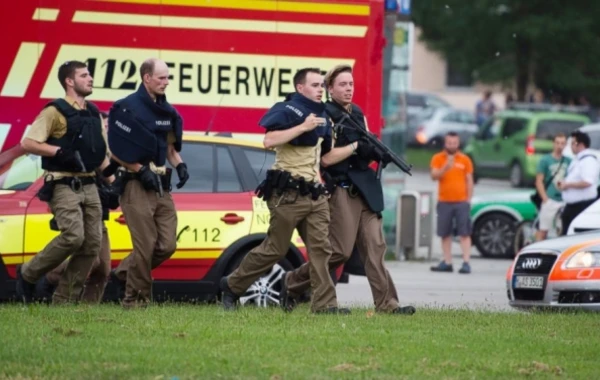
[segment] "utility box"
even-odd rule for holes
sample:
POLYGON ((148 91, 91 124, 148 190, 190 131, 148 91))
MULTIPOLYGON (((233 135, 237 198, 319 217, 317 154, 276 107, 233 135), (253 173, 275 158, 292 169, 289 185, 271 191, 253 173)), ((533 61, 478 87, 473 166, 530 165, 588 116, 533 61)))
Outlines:
POLYGON ((420 192, 407 190, 400 193, 397 205, 396 232, 396 258, 400 260, 412 260, 426 258, 431 261, 432 253, 432 246, 434 234, 435 217, 433 193, 429 191, 420 192), (422 248, 427 248, 427 255, 425 256, 420 253, 422 248))

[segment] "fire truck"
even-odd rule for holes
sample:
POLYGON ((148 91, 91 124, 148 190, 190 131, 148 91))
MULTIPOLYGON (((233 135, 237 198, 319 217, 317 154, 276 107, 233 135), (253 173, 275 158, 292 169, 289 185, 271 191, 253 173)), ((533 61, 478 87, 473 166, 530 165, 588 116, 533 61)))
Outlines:
POLYGON ((231 133, 234 137, 259 137, 263 132, 256 123, 268 108, 294 90, 292 80, 295 71, 304 67, 319 67, 323 73, 336 64, 347 63, 353 66, 357 92, 354 99, 366 113, 370 130, 378 135, 383 125, 381 114, 384 6, 382 0, 40 0, 14 2, 4 1, 0 3, 0 18, 3 31, 3 50, 0 62, 0 153, 18 144, 45 104, 65 94, 56 76, 60 65, 70 60, 85 61, 94 79, 94 92, 87 98, 107 112, 113 102, 134 92, 140 84, 139 66, 147 58, 156 57, 166 61, 170 69, 170 83, 166 97, 182 114, 185 132, 231 133))

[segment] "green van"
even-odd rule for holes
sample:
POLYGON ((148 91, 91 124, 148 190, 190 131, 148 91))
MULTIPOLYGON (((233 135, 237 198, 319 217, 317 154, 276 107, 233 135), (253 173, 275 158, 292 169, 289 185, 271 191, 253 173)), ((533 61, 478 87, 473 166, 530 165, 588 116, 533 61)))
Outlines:
POLYGON ((568 136, 573 131, 590 122, 590 118, 584 114, 588 110, 583 107, 577 107, 514 103, 509 109, 497 113, 480 127, 479 131, 471 138, 464 151, 473 160, 475 181, 484 177, 508 179, 513 187, 534 186, 537 164, 542 156, 552 151, 554 136, 561 131, 568 136))

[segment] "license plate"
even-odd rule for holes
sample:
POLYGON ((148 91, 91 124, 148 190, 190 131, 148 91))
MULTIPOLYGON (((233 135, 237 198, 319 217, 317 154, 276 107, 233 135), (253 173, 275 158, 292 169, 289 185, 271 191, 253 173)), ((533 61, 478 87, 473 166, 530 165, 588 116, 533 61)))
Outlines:
POLYGON ((542 289, 544 285, 544 276, 515 276, 514 283, 514 288, 537 289, 542 289))

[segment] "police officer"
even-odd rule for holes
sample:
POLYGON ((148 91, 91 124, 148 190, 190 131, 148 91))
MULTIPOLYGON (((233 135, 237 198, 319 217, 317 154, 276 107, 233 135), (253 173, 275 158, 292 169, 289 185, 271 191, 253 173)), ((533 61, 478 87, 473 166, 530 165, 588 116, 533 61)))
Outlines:
MULTIPOLYGON (((100 254, 94 261, 91 270, 85 283, 82 296, 81 301, 86 303, 95 304, 101 302, 109 276, 111 267, 110 242, 106 224, 102 222, 102 238, 100 254)), ((119 205, 119 195, 111 185, 107 185, 98 175, 96 182, 102 207, 102 220, 106 222, 109 218, 110 209, 115 210, 119 205)), ((46 294, 51 295, 58 283, 62 274, 67 267, 68 261, 65 261, 47 274, 43 279, 42 289, 46 294)), ((105 168, 103 172, 110 178, 110 182, 114 183, 114 171, 105 168)), ((50 228, 54 230, 59 230, 54 217, 50 223, 50 228)), ((108 114, 101 112, 103 119, 105 128, 107 128, 108 114)))
MULTIPOLYGON (((398 314, 413 314, 416 309, 411 306, 400 307, 395 286, 389 273, 384 266, 384 258, 386 247, 382 231, 383 194, 381 184, 373 170, 368 167, 373 160, 379 161, 380 166, 390 162, 383 152, 378 152, 358 133, 343 124, 338 124, 346 114, 360 126, 368 131, 366 119, 361 109, 353 102, 354 84, 351 65, 338 65, 329 71, 325 77, 325 83, 332 99, 326 103, 327 113, 336 124, 333 148, 322 157, 321 163, 324 168, 326 178, 332 189, 332 195, 329 201, 331 220, 329 227, 329 239, 332 245, 333 253, 329 264, 332 271, 336 269, 350 258, 355 244, 361 257, 374 299, 376 311, 398 314)), ((309 270, 309 263, 305 264, 293 271, 286 273, 282 279, 281 305, 288 311, 292 310, 297 300, 309 287, 312 276, 309 270)), ((304 235, 308 232, 299 231, 304 235)))
POLYGON ((171 169, 165 166, 167 160, 176 169, 179 179, 177 188, 181 188, 189 178, 187 167, 181 157, 183 122, 177 111, 166 101, 165 90, 169 82, 168 67, 164 61, 156 59, 148 59, 140 66, 141 84, 136 92, 116 102, 111 109, 109 115, 109 142, 113 158, 127 169, 124 177, 124 185, 120 203, 132 238, 133 252, 122 261, 111 276, 119 281, 118 286, 125 286, 125 295, 122 303, 125 308, 146 307, 150 299, 152 282, 151 271, 173 255, 176 249, 177 213, 170 193, 171 187, 171 169))
POLYGON ((326 117, 324 105, 321 101, 323 93, 323 78, 318 69, 306 68, 298 71, 292 79, 297 92, 288 97, 285 102, 276 103, 258 123, 266 129, 264 144, 266 148, 274 148, 276 152, 275 163, 257 190, 258 196, 264 198, 270 211, 270 224, 265 240, 245 256, 238 267, 229 276, 221 278, 222 302, 225 310, 232 310, 240 296, 244 294, 252 283, 287 254, 294 229, 301 228, 307 232, 306 244, 310 261, 307 270, 310 274, 312 290, 311 312, 316 313, 350 313, 347 309, 338 309, 334 284, 329 274, 328 263, 331 253, 331 246, 327 234, 330 219, 326 193, 319 176, 319 164, 322 146, 331 147, 331 125, 326 117))
POLYGON ((93 80, 84 62, 70 61, 60 65, 58 76, 59 82, 65 90, 67 96, 52 101, 41 111, 23 140, 22 145, 25 151, 41 156, 45 182, 37 196, 48 203, 61 233, 31 260, 17 269, 17 295, 26 302, 30 302, 33 298, 37 281, 64 261, 67 257, 71 257, 61 277, 52 298, 54 303, 78 302, 86 278, 101 249, 102 209, 95 181, 96 169, 108 166, 106 136, 98 109, 95 105, 84 100, 92 91, 93 80))

